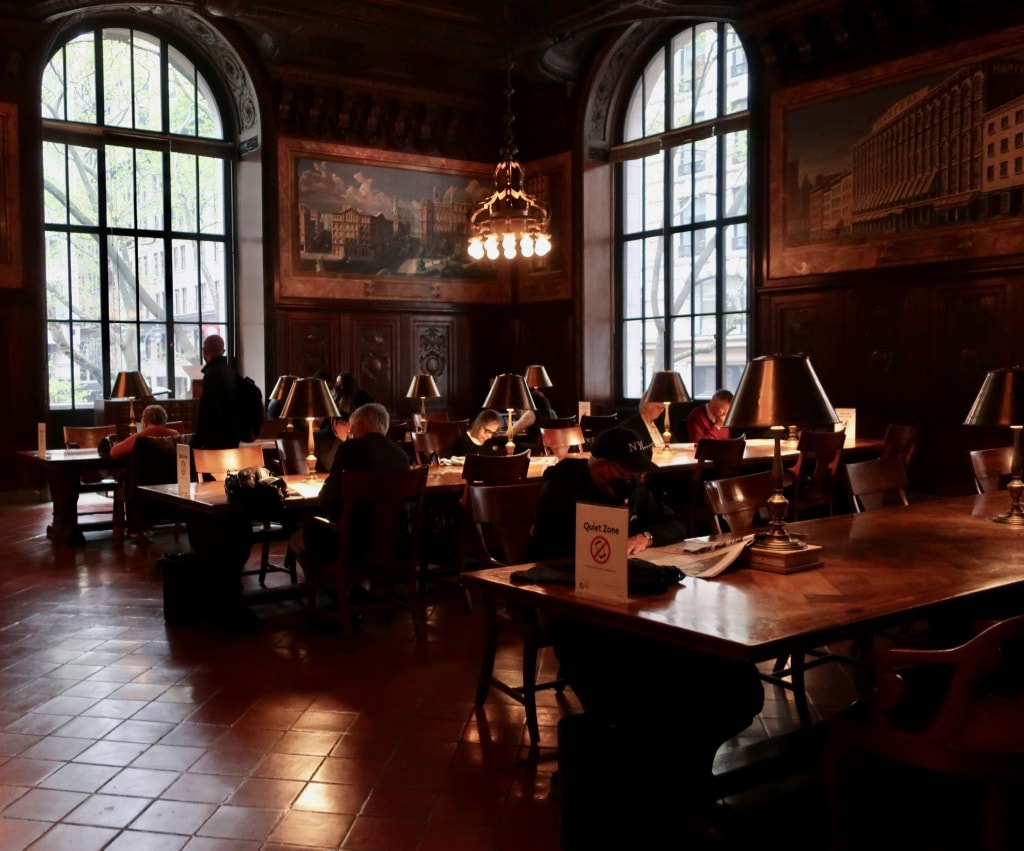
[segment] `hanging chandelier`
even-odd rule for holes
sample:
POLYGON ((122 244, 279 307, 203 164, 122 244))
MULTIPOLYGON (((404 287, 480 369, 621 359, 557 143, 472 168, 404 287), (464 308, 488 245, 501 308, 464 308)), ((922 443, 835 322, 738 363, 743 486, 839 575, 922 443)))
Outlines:
POLYGON ((551 250, 550 216, 547 208, 525 192, 523 187, 525 171, 516 158, 517 151, 512 132, 513 117, 511 102, 513 92, 512 81, 512 64, 508 65, 505 87, 504 141, 499 151, 500 160, 494 172, 495 191, 477 206, 470 217, 469 255, 476 260, 484 259, 497 260, 500 252, 507 259, 514 259, 519 254, 524 257, 545 256, 551 250))

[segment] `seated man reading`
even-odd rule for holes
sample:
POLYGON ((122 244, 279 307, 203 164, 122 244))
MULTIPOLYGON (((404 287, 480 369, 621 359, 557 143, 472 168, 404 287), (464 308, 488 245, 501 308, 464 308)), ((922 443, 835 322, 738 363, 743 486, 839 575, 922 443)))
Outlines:
MULTIPOLYGON (((763 689, 754 664, 722 659, 568 616, 557 616, 548 623, 563 677, 571 684, 584 710, 583 716, 568 716, 559 728, 559 766, 566 848, 613 847, 683 847, 686 829, 701 837, 712 829, 710 783, 714 758, 719 746, 749 726, 763 705, 763 689), (616 753, 622 765, 607 757, 616 753)), ((651 544, 663 545, 685 538, 685 525, 642 484, 643 474, 657 468, 647 457, 645 441, 631 431, 619 428, 606 431, 596 439, 590 459, 565 458, 546 472, 537 508, 532 545, 533 559, 571 558, 575 551, 575 514, 577 502, 630 506, 628 553, 641 554, 651 544)))

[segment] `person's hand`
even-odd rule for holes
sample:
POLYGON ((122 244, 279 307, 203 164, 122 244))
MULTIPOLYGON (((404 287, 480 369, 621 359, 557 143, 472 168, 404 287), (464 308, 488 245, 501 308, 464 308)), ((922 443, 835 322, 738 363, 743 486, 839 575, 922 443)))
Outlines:
POLYGON ((627 541, 627 555, 632 556, 642 552, 650 546, 651 542, 647 535, 643 534, 638 534, 629 537, 627 541))

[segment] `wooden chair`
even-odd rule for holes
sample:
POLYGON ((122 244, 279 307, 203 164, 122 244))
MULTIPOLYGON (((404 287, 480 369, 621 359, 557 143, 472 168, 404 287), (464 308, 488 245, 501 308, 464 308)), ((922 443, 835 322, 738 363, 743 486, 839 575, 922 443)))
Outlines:
POLYGON ((456 441, 461 434, 465 433, 469 426, 469 419, 451 420, 432 420, 428 419, 426 423, 426 434, 434 435, 439 442, 440 448, 438 452, 439 457, 450 457, 456 441))
POLYGON ((154 484, 170 484, 177 481, 177 447, 186 438, 138 436, 128 456, 125 467, 118 476, 117 500, 120 504, 122 533, 142 542, 147 532, 165 526, 173 528, 176 540, 182 526, 154 501, 136 499, 136 492, 139 487, 154 484))
POLYGON ((406 446, 406 435, 410 429, 410 423, 405 420, 391 420, 387 432, 387 436, 392 440, 404 447, 406 446))
MULTIPOLYGON (((961 779, 983 792, 983 847, 992 851, 1009 848, 1006 820, 1024 774, 1024 728, 1019 720, 1024 716, 1024 616, 1019 616, 986 625, 968 640, 951 648, 927 649, 890 646, 878 647, 865 658, 859 681, 860 698, 853 711, 831 721, 824 757, 826 786, 829 796, 833 849, 843 847, 842 772, 852 756, 865 756, 961 779)), ((857 805, 857 820, 864 819, 872 807, 857 805)), ((920 814, 920 819, 942 818, 932 811, 920 814)), ((870 794, 870 785, 860 783, 861 795, 870 794)), ((963 816, 959 808, 954 818, 963 816)))
POLYGON ((342 471, 338 481, 338 492, 343 505, 341 517, 336 524, 318 516, 308 521, 329 527, 335 532, 336 546, 330 563, 319 563, 316 553, 304 552, 298 555, 306 574, 310 612, 315 610, 317 592, 333 589, 337 597, 336 612, 345 635, 351 632, 353 615, 404 605, 410 610, 417 640, 425 638, 426 622, 417 587, 420 545, 422 540, 424 499, 428 468, 420 466, 401 472, 342 471), (351 591, 361 582, 370 583, 364 601, 351 591))
MULTIPOLYGON (((728 532, 737 535, 748 534, 767 522, 765 507, 774 491, 773 473, 769 471, 750 475, 704 481, 705 495, 711 514, 714 533, 728 532)), ((760 677, 767 683, 789 689, 793 693, 795 707, 802 724, 809 725, 811 720, 805 689, 805 670, 827 663, 850 661, 847 657, 832 653, 828 648, 813 648, 801 654, 787 654, 777 658, 770 673, 762 672, 760 677)))
POLYGON ((974 474, 977 493, 984 493, 1006 489, 1011 477, 1012 446, 998 448, 974 450, 970 452, 970 458, 974 474))
POLYGON ((584 415, 580 417, 579 425, 583 431, 584 437, 588 446, 603 432, 618 425, 618 413, 614 413, 607 415, 584 415))
POLYGON ((901 461, 905 470, 909 470, 912 457, 915 451, 920 431, 920 425, 889 424, 883 438, 883 446, 881 457, 897 456, 901 461))
POLYGON ((538 428, 547 428, 552 429, 573 427, 579 424, 575 415, 564 417, 554 417, 538 416, 536 420, 536 424, 538 428))
POLYGON ((711 511, 705 498, 704 482, 710 480, 735 477, 739 474, 744 457, 746 442, 744 437, 726 440, 702 438, 697 444, 695 450, 695 459, 696 465, 693 471, 688 524, 691 535, 705 534, 711 525, 711 511))
POLYGON ((449 457, 451 453, 452 443, 448 442, 444 436, 434 432, 412 432, 411 439, 416 464, 424 465, 436 462, 440 457, 449 457))
POLYGON ((573 451, 582 454, 585 441, 582 428, 576 425, 553 428, 540 427, 541 444, 546 455, 554 455, 561 458, 573 451))
POLYGON ((798 458, 793 467, 788 471, 791 481, 790 509, 793 519, 798 519, 812 509, 823 510, 827 516, 833 515, 836 481, 845 435, 844 431, 828 432, 805 431, 801 433, 798 445, 798 458))
MULTIPOLYGON (((91 470, 82 475, 79 482, 79 493, 101 493, 111 498, 110 508, 102 507, 79 507, 77 511, 79 517, 86 517, 110 515, 110 522, 115 534, 115 539, 119 537, 118 528, 120 521, 118 514, 122 510, 116 499, 118 485, 116 476, 107 470, 91 470)), ((65 449, 85 449, 98 447, 102 438, 117 436, 114 424, 105 424, 97 426, 63 426, 65 449)), ((96 524, 95 528, 105 529, 106 519, 91 521, 96 524)))
POLYGON ((855 463, 845 464, 843 468, 843 480, 852 505, 857 513, 889 506, 908 505, 906 491, 907 479, 903 463, 898 455, 894 454, 876 459, 855 463))
MULTIPOLYGON (((492 599, 488 599, 485 611, 485 634, 482 661, 476 696, 476 705, 483 705, 492 687, 522 703, 525 709, 531 745, 536 746, 540 739, 535 696, 537 691, 554 688, 561 692, 567 684, 560 677, 546 682, 537 683, 538 652, 552 643, 533 610, 520 606, 510 606, 499 611, 492 599), (494 675, 494 665, 500 633, 510 633, 519 637, 523 643, 522 684, 518 686, 507 683, 494 675)), ((532 527, 542 482, 538 479, 513 484, 493 485, 470 484, 468 491, 468 502, 477 536, 478 547, 489 566, 524 563, 528 554, 532 527)))
POLYGON ((297 432, 279 432, 275 439, 275 444, 280 467, 279 475, 287 475, 308 474, 307 454, 308 450, 308 435, 297 432))
POLYGON ((711 519, 713 534, 728 532, 737 535, 746 534, 767 523, 765 507, 774 490, 773 475, 769 471, 749 475, 704 481, 703 485, 711 519))
MULTIPOLYGON (((224 481, 228 471, 235 471, 247 468, 264 466, 264 453, 262 447, 254 444, 222 449, 193 449, 193 468, 198 477, 208 475, 215 481, 224 481)), ((294 585, 298 582, 295 560, 287 558, 283 566, 274 565, 270 561, 270 549, 273 543, 288 539, 294 530, 291 526, 270 518, 255 518, 253 522, 253 541, 261 547, 260 565, 257 570, 243 571, 243 575, 258 575, 260 586, 265 585, 266 577, 269 572, 279 572, 287 574, 294 585)))

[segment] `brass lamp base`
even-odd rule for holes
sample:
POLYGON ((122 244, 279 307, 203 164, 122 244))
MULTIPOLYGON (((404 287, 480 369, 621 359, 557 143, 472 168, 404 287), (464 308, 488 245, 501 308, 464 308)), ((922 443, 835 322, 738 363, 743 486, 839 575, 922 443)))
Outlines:
POLYGON ((992 517, 991 521, 1010 525, 1024 525, 1024 505, 1022 505, 1022 497, 1024 497, 1024 483, 1019 476, 1015 476, 1008 484, 1007 489, 1011 498, 1011 507, 1006 513, 992 517))

